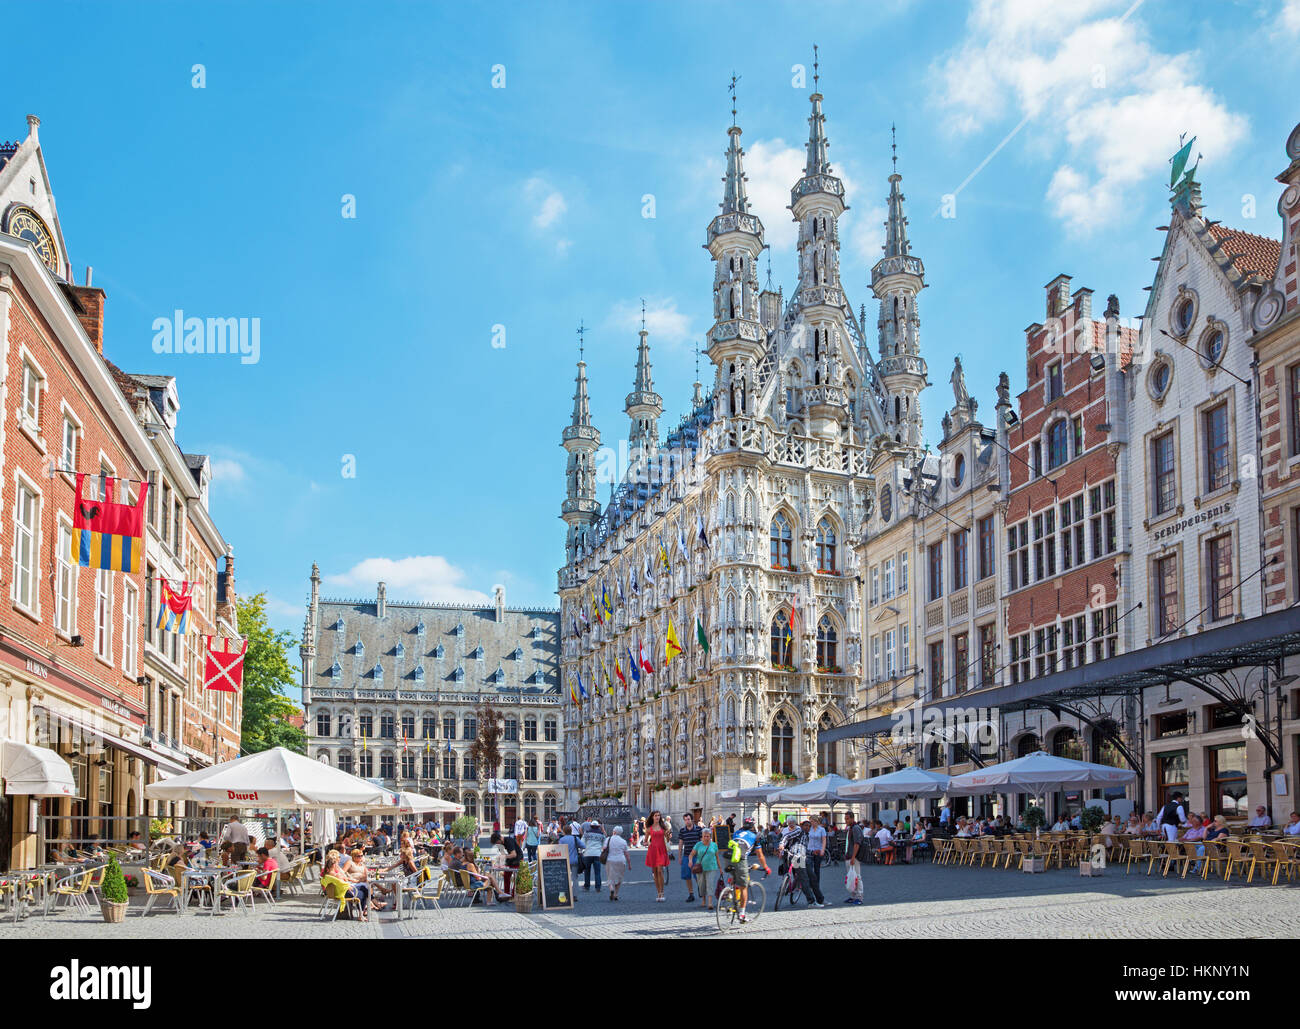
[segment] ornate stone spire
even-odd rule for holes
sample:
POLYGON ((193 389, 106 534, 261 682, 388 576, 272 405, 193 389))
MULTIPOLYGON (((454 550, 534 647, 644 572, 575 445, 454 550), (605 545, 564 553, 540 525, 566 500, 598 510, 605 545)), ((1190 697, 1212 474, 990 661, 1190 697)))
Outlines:
POLYGON ((844 195, 843 182, 834 175, 827 154, 829 145, 825 132, 825 117, 822 109, 823 95, 818 91, 819 76, 818 71, 817 48, 814 46, 814 92, 810 95, 811 109, 809 120, 809 137, 806 146, 806 158, 803 175, 792 191, 792 204, 802 196, 812 193, 827 193, 842 199, 844 195))
POLYGON ((584 329, 580 325, 578 332, 580 343, 580 358, 577 364, 576 383, 571 423, 563 429, 562 445, 568 453, 566 498, 563 503, 561 516, 569 526, 567 550, 570 563, 574 559, 583 535, 598 516, 600 509, 596 496, 596 484, 594 456, 600 445, 600 432, 591 424, 590 405, 583 341, 584 329))
POLYGON ((631 420, 629 444, 631 453, 647 455, 655 450, 658 444, 658 432, 657 421, 663 410, 662 398, 654 392, 649 354, 648 334, 645 324, 645 304, 642 300, 642 325, 639 331, 638 351, 634 389, 626 398, 625 409, 631 420))

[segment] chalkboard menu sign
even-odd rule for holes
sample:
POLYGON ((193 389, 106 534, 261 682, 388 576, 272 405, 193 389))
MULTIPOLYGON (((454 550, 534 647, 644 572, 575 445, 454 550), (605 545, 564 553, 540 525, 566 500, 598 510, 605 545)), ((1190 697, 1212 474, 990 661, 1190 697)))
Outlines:
POLYGON ((714 840, 720 853, 726 849, 730 843, 731 839, 731 830, 724 822, 713 829, 714 840))
POLYGON ((545 910, 573 908, 573 890, 570 874, 569 851, 566 845, 543 844, 538 848, 539 881, 542 906, 545 910))

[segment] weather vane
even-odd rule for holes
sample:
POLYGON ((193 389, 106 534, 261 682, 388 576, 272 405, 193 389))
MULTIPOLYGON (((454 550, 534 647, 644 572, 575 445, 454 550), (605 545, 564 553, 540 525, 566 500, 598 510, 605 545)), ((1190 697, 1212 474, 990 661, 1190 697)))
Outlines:
POLYGON ((583 359, 585 347, 584 328, 582 320, 580 320, 580 325, 576 331, 579 339, 580 349, 580 360, 583 359))
POLYGON ((896 141, 896 127, 894 123, 891 123, 891 145, 893 168, 894 173, 896 174, 897 168, 896 141))
POLYGON ((735 74, 734 69, 730 81, 730 95, 732 106, 731 112, 733 116, 733 128, 736 124, 737 107, 736 92, 736 87, 740 77, 735 74))

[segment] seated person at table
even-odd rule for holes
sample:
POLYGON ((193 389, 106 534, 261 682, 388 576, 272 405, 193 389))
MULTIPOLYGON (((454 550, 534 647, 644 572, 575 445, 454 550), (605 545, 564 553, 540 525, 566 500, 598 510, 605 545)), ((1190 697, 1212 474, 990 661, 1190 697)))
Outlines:
POLYGON ((955 835, 962 838, 967 838, 972 835, 969 824, 964 816, 958 818, 957 823, 957 831, 955 835))
POLYGON ((367 911, 370 906, 370 895, 369 870, 363 860, 364 855, 360 848, 354 848, 346 860, 341 864, 342 878, 355 884, 362 907, 362 921, 367 919, 367 911))
MULTIPOLYGON (((400 870, 403 876, 409 877, 416 874, 419 870, 412 847, 409 844, 400 848, 398 860, 382 869, 383 872, 388 873, 400 870)), ((393 894, 401 883, 380 883, 376 882, 373 887, 377 893, 393 894)), ((376 900, 374 907, 382 909, 387 905, 376 900)))
POLYGON ((1226 818, 1222 815, 1218 815, 1206 827, 1206 832, 1204 838, 1208 840, 1215 840, 1223 838, 1231 834, 1227 825, 1226 818))
POLYGON ((1117 815, 1110 820, 1104 823, 1101 828, 1101 835, 1109 837, 1122 832, 1121 818, 1117 815))
POLYGON ((180 844, 176 844, 171 849, 169 854, 164 858, 161 869, 163 873, 169 875, 180 885, 183 879, 185 869, 188 865, 186 848, 180 844))
POLYGON ((1138 831, 1140 834, 1149 835, 1162 834, 1160 829, 1156 826, 1153 812, 1148 812, 1143 815, 1138 831))
MULTIPOLYGON (((349 883, 349 877, 344 874, 340 862, 340 853, 335 850, 329 850, 321 870, 321 879, 333 878, 349 883)), ((364 884, 349 884, 346 890, 346 896, 361 901, 361 921, 367 921, 368 895, 368 887, 364 884)))
POLYGON ((924 850, 930 847, 928 836, 930 830, 928 818, 920 820, 912 837, 912 847, 917 850, 924 850))
POLYGON ((1051 827, 1050 832, 1064 832, 1069 830, 1070 826, 1069 822, 1064 815, 1061 815, 1051 827))
POLYGON ((268 847, 264 846, 257 849, 258 866, 264 874, 257 877, 257 886, 264 888, 269 887, 271 880, 271 874, 279 869, 279 864, 276 859, 271 853, 268 847))
MULTIPOLYGON (((453 849, 451 868, 454 870, 467 872, 473 882, 492 885, 490 879, 479 871, 472 859, 472 852, 466 852, 464 848, 457 846, 453 849)), ((472 903, 477 903, 481 900, 476 894, 472 903)))
POLYGON ((266 848, 269 852, 271 857, 276 861, 277 868, 283 871, 289 868, 292 863, 292 858, 283 848, 278 840, 274 837, 268 837, 266 841, 266 848))
POLYGON ((1272 824, 1272 819, 1268 816, 1265 806, 1259 804, 1255 810, 1255 816, 1250 819, 1247 827, 1264 829, 1271 828, 1272 824))
POLYGON ((129 835, 128 850, 133 853, 137 852, 142 853, 147 852, 147 847, 143 841, 139 831, 132 831, 129 835))
POLYGON ((1141 821, 1136 812, 1131 812, 1126 823, 1124 831, 1129 834, 1138 834, 1141 830, 1141 821))
POLYGON ((885 864, 893 864, 894 845, 893 834, 877 819, 873 825, 881 854, 885 856, 885 864))
POLYGON ((1300 836, 1300 812, 1292 811, 1289 816, 1288 822, 1283 828, 1283 834, 1291 836, 1300 836))

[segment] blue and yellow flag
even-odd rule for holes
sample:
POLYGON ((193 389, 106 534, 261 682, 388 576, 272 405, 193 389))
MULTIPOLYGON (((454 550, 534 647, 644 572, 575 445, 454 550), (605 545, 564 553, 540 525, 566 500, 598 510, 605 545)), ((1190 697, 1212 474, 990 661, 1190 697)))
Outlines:
POLYGON ((144 505, 150 483, 141 481, 136 505, 114 502, 116 487, 125 480, 102 476, 104 500, 84 500, 83 484, 87 476, 80 472, 76 476, 76 495, 74 499, 73 531, 71 537, 71 562, 84 567, 139 573, 144 546, 144 505))

